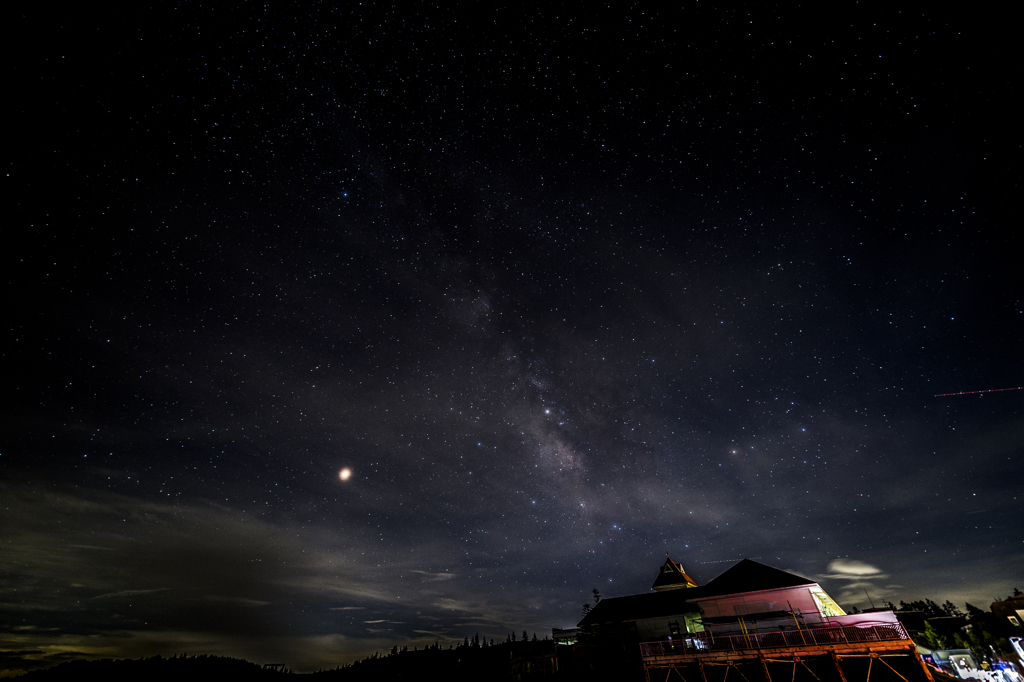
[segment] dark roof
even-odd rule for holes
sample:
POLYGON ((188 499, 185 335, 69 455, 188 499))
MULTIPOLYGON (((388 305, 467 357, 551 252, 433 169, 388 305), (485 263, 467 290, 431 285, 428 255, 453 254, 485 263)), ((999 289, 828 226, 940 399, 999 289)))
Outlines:
POLYGON ((666 561, 659 570, 658 575, 652 586, 655 590, 663 589, 696 587, 697 583, 691 577, 686 574, 681 565, 675 562, 668 556, 666 561))
POLYGON ((591 612, 578 623, 578 627, 600 623, 622 622, 698 611, 696 601, 703 598, 731 594, 816 584, 810 580, 745 558, 704 586, 604 599, 593 608, 591 612))
POLYGON ((702 588, 680 589, 603 599, 578 623, 578 627, 600 623, 622 622, 698 611, 696 604, 691 601, 702 588))
POLYGON ((1024 609, 1024 594, 1019 595, 1015 595, 1003 601, 996 601, 991 604, 990 609, 992 613, 1001 618, 1011 617, 1016 619, 1020 609, 1024 609))
POLYGON ((815 584, 814 582, 791 573, 762 564, 752 560, 744 559, 705 585, 704 597, 718 595, 739 593, 815 584))

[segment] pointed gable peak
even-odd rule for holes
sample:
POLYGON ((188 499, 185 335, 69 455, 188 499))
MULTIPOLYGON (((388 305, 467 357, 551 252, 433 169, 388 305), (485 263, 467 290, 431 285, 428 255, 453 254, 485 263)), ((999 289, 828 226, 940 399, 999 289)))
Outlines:
POLYGON ((789 572, 774 568, 749 559, 744 559, 705 585, 711 594, 723 594, 747 592, 817 584, 812 581, 789 572))
POLYGON ((670 556, 666 555, 666 560, 660 570, 652 588, 657 591, 697 587, 697 583, 689 576, 685 572, 681 565, 673 561, 670 556))

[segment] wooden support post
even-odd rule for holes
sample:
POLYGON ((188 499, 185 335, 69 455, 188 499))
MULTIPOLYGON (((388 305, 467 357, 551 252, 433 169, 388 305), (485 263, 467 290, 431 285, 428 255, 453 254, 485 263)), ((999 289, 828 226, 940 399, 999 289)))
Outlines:
POLYGON ((701 674, 702 682, 708 682, 706 676, 704 668, 704 664, 702 660, 698 659, 698 663, 700 672, 701 674))
POLYGON ((910 682, 906 678, 897 671, 886 661, 880 657, 879 660, 902 679, 905 682, 910 682))
POLYGON ((799 659, 801 664, 802 664, 809 673, 819 682, 821 682, 820 678, 807 666, 806 662, 803 661, 803 659, 799 659))
POLYGON ((838 673, 841 682, 848 682, 841 667, 838 655, 837 655, 833 649, 831 652, 831 656, 838 673))
MULTIPOLYGON (((765 659, 763 655, 759 655, 759 659, 767 682, 772 682, 769 672, 767 668, 767 664, 765 659)), ((845 680, 841 681, 845 682, 845 680)))
POLYGON ((867 675, 865 682, 870 682, 870 677, 873 661, 875 656, 873 654, 869 659, 869 664, 868 668, 867 675))
POLYGON ((928 666, 923 659, 917 652, 916 645, 910 645, 911 653, 917 660, 925 674, 926 678, 929 682, 935 682, 933 677, 930 671, 928 666))
POLYGON ((735 667, 737 671, 746 682, 750 682, 748 678, 745 675, 742 670, 737 664, 733 662, 734 663, 730 663, 735 667))

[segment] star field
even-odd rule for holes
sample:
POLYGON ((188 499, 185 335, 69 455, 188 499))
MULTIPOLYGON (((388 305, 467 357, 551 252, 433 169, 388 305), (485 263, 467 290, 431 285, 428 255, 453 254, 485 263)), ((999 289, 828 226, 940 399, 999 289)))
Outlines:
POLYGON ((608 597, 646 591, 667 552, 702 584, 744 556, 815 578, 843 605, 927 597, 986 605, 1013 588, 1024 556, 1019 518, 1024 391, 936 398, 935 393, 1021 386, 1024 313, 1020 288, 1018 70, 1006 30, 968 12, 692 6, 667 11, 597 7, 585 14, 488 6, 177 5, 55 18, 25 10, 17 22, 7 194, 5 403, 0 440, 0 669, 28 669, 74 657, 204 653, 286 661, 298 671, 337 666, 377 650, 574 626, 594 586, 608 597))

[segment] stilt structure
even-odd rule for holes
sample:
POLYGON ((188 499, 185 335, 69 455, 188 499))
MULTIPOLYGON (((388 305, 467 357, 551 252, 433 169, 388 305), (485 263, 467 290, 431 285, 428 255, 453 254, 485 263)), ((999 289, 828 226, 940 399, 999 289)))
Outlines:
POLYGON ((680 679, 684 682, 726 682, 732 672, 738 682, 796 682, 798 677, 807 682, 870 682, 873 676, 876 682, 934 682, 930 672, 899 622, 874 625, 827 627, 801 630, 796 638, 792 632, 754 633, 737 636, 691 638, 683 641, 669 640, 640 643, 646 682, 659 682, 680 679))
POLYGON ((669 558, 659 571, 652 593, 604 599, 580 622, 581 641, 604 650, 628 640, 638 642, 646 682, 797 682, 898 682, 936 682, 900 622, 890 610, 849 615, 814 581, 749 560, 740 562, 704 586, 700 586, 669 558))

